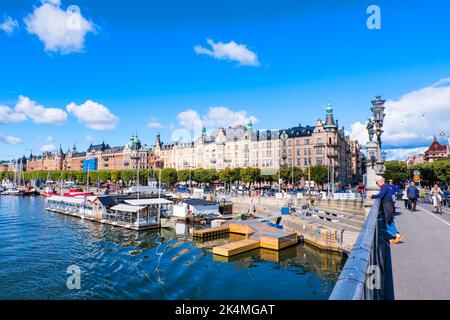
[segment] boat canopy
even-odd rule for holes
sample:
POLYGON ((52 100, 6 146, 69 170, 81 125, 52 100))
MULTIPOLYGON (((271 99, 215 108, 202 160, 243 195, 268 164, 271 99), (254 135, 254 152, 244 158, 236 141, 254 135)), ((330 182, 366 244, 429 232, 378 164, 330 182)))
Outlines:
POLYGON ((174 202, 164 198, 150 198, 146 199, 136 199, 124 200, 126 201, 124 202, 134 206, 144 205, 142 206, 150 205, 169 204, 174 204, 172 203, 174 202))
POLYGON ((63 202, 73 204, 82 204, 85 202, 84 198, 78 198, 59 196, 52 196, 48 198, 48 201, 52 201, 63 202))
POLYGON ((130 212, 137 212, 144 209, 146 208, 142 206, 127 205, 125 204, 120 204, 111 208, 111 210, 115 211, 130 212))

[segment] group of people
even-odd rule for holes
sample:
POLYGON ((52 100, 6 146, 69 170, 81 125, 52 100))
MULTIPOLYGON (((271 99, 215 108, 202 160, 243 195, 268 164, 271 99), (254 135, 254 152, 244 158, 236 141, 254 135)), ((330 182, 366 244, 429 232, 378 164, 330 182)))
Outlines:
MULTIPOLYGON (((411 211, 416 211, 416 205, 419 198, 420 192, 420 191, 417 187, 414 181, 409 182, 411 183, 406 182, 405 185, 404 191, 402 197, 402 199, 404 202, 405 209, 407 209, 411 211)), ((392 185, 392 180, 390 180, 390 184, 392 185)))
MULTIPOLYGON (((396 227, 394 219, 395 211, 395 201, 399 190, 392 180, 389 180, 389 184, 385 184, 385 178, 381 177, 375 181, 380 188, 379 194, 371 196, 374 199, 380 199, 383 213, 386 221, 386 230, 389 235, 391 244, 396 244, 400 242, 404 239, 404 236, 399 233, 396 227)), ((405 186, 402 197, 404 201, 405 208, 412 212, 416 211, 416 205, 419 198, 420 191, 413 180, 409 183, 405 183, 405 186)), ((434 212, 437 212, 438 204, 442 201, 443 191, 436 183, 430 191, 430 196, 433 203, 434 212)))
POLYGON ((385 184, 385 178, 381 177, 376 180, 376 184, 380 187, 380 192, 376 195, 371 196, 371 198, 376 199, 380 199, 381 203, 382 211, 384 215, 386 223, 386 230, 390 239, 389 240, 391 244, 397 244, 401 242, 405 237, 399 233, 396 227, 394 219, 395 211, 395 198, 398 191, 397 187, 392 182, 392 180, 389 181, 389 184, 385 184))
MULTIPOLYGON (((416 211, 416 205, 419 198, 420 191, 417 187, 414 181, 409 182, 411 183, 406 182, 404 190, 402 197, 403 202, 404 200, 405 209, 412 211, 416 211)), ((438 204, 440 204, 442 200, 444 193, 437 183, 430 189, 430 199, 432 200, 433 208, 433 212, 438 212, 438 204)), ((391 180, 389 180, 389 184, 392 186, 392 190, 396 190, 394 194, 398 193, 398 190, 391 180)))

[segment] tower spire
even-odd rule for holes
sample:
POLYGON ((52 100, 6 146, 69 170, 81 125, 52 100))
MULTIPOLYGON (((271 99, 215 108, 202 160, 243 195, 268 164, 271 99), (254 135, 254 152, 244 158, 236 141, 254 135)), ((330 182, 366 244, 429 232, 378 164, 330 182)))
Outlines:
POLYGON ((328 103, 326 109, 326 119, 324 127, 327 130, 331 131, 337 129, 337 125, 334 120, 333 111, 333 107, 330 100, 328 100, 328 103))

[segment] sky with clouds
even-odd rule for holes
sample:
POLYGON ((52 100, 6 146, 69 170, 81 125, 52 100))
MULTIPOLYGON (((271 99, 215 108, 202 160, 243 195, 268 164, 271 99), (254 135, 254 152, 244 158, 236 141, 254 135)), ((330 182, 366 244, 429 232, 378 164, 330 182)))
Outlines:
POLYGON ((401 159, 422 151, 435 135, 444 142, 450 132, 450 21, 447 16, 450 6, 446 0, 376 0, 381 9, 381 30, 368 30, 366 8, 373 3, 365 0, 245 1, 167 0, 130 0, 126 2, 99 0, 18 0, 0 2, 0 159, 11 159, 21 155, 71 147, 75 144, 81 149, 104 140, 111 145, 123 145, 136 131, 144 143, 152 145, 158 130, 164 141, 199 134, 203 125, 209 129, 253 122, 255 129, 273 129, 310 124, 324 117, 326 102, 330 99, 334 107, 335 117, 350 135, 364 144, 367 139, 365 123, 370 114, 370 102, 377 94, 386 99, 386 113, 384 143, 390 158, 401 159))

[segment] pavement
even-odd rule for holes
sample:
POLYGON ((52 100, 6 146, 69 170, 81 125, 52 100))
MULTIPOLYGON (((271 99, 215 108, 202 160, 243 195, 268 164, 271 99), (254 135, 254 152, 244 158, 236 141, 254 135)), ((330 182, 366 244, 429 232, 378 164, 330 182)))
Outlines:
POLYGON ((396 205, 398 214, 395 219, 398 231, 405 236, 404 242, 391 246, 394 292, 395 300, 450 300, 450 209, 445 207, 442 215, 432 213, 432 206, 428 204, 418 203, 416 213, 405 209, 402 201, 397 201, 396 205))

